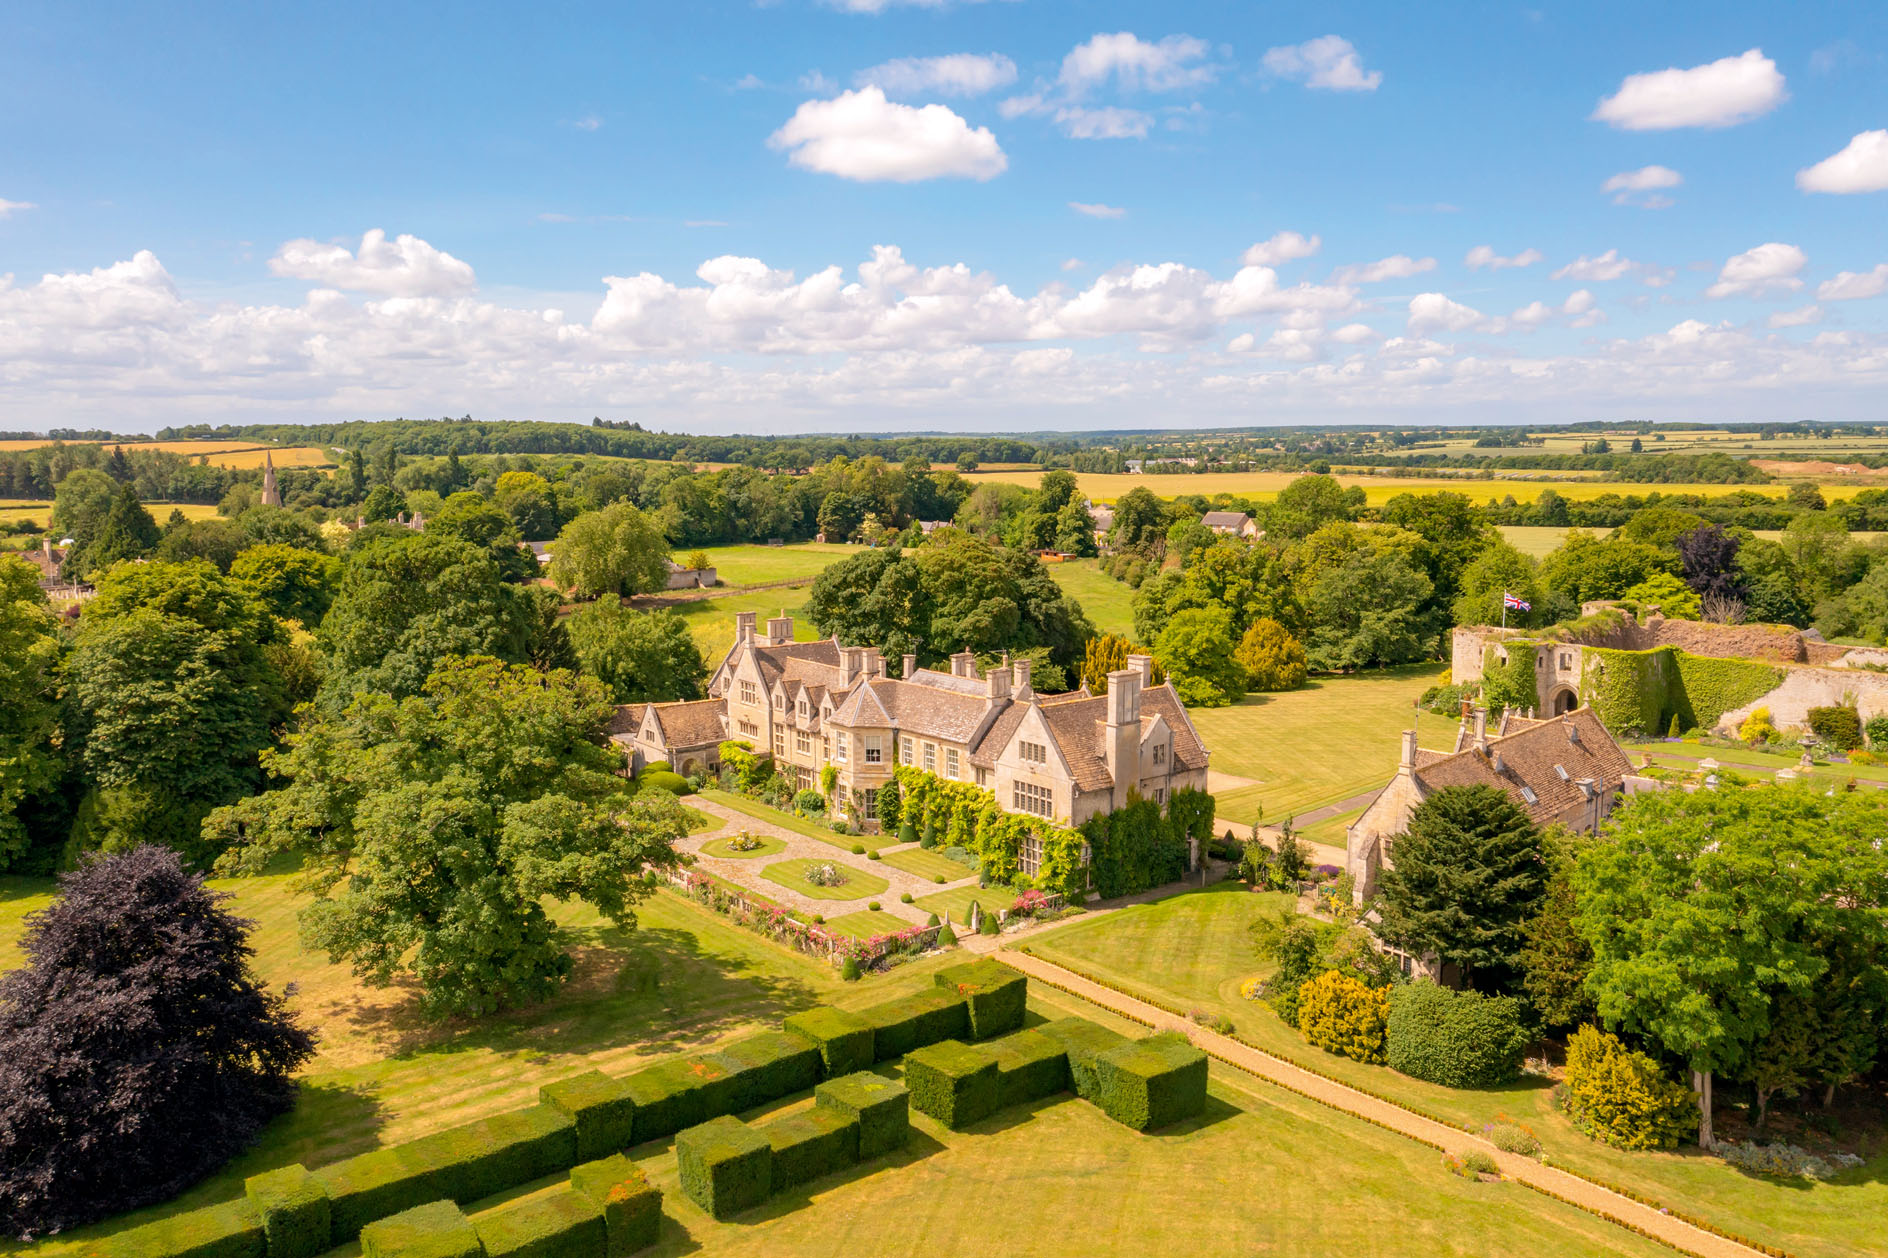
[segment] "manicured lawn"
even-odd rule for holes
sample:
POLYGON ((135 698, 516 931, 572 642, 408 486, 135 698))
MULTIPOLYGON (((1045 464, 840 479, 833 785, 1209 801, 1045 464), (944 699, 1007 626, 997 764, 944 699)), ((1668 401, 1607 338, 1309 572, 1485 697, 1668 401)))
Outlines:
POLYGON ((753 836, 761 845, 751 850, 737 850, 729 846, 732 838, 718 838, 704 842, 701 850, 705 855, 729 859, 752 859, 770 856, 784 850, 786 846, 785 841, 771 836, 753 836))
MULTIPOLYGON (((1424 664, 1389 670, 1315 679, 1302 690, 1270 694, 1249 694, 1230 707, 1190 709, 1189 714, 1211 752, 1214 770, 1256 780, 1261 784, 1217 793, 1217 829, 1250 827, 1261 805, 1267 824, 1377 788, 1390 778, 1397 765, 1400 734, 1417 714, 1413 704, 1423 691, 1440 681, 1446 668, 1440 664, 1424 664)), ((1421 746, 1452 747, 1456 721, 1422 712, 1421 746)))
POLYGON ((863 910, 828 918, 824 924, 826 929, 860 939, 867 939, 880 935, 895 933, 909 926, 903 919, 884 911, 863 910))
POLYGON ((850 900, 879 895, 888 890, 889 884, 886 880, 843 862, 814 861, 808 858, 794 858, 769 865, 760 871, 763 878, 806 896, 819 899, 850 900), (832 863, 847 875, 848 880, 839 886, 822 886, 806 881, 805 874, 812 865, 832 863))
POLYGON ((755 800, 716 789, 700 791, 702 797, 735 811, 829 844, 849 852, 854 844, 865 841, 858 837, 840 834, 797 815, 774 809, 755 800))
MULTIPOLYGON (((722 585, 739 586, 815 576, 832 563, 865 548, 852 545, 834 545, 806 542, 777 547, 758 545, 739 545, 704 547, 722 585)), ((693 552, 688 548, 679 548, 670 556, 681 563, 693 552)))
POLYGON ((30 913, 45 907, 53 898, 55 881, 47 878, 0 877, 0 971, 17 967, 25 961, 19 950, 19 941, 24 931, 24 918, 30 913))
POLYGON ((1101 571, 1098 559, 1080 559, 1046 564, 1047 570, 1061 588, 1079 603, 1098 632, 1115 634, 1133 640, 1132 600, 1135 590, 1101 571))
POLYGON ((893 852, 883 852, 881 858, 884 864, 927 879, 943 876, 949 882, 974 874, 975 869, 943 856, 934 850, 912 847, 893 852))
POLYGON ((746 611, 757 612, 762 629, 769 617, 786 614, 795 616, 795 639, 801 641, 813 640, 818 636, 810 623, 800 614, 807 600, 809 586, 794 586, 750 593, 683 601, 669 608, 685 619, 711 673, 724 659, 735 641, 735 614, 746 611))
MULTIPOLYGON (((1547 1080, 1530 1076, 1512 1085, 1488 1090, 1452 1090, 1403 1076, 1384 1067, 1363 1065, 1311 1048, 1261 1002, 1247 1002, 1237 995, 1241 980, 1270 971, 1255 958, 1248 934, 1250 922, 1282 901, 1277 895, 1255 895, 1229 883, 1082 920, 1030 938, 1029 950, 1165 1004, 1227 1014, 1242 1037, 1268 1052, 1452 1121, 1480 1125, 1504 1114, 1532 1127, 1555 1163, 1711 1220, 1728 1230, 1811 1258, 1855 1258, 1880 1252, 1879 1219, 1888 1216, 1888 1146, 1878 1141, 1871 1161, 1830 1183, 1780 1181, 1748 1176, 1698 1152, 1630 1153, 1613 1150, 1578 1133, 1553 1103, 1547 1080)), ((1727 1085, 1717 1095, 1721 1113, 1729 1113, 1743 1091, 1727 1085)))
POLYGON ((720 828, 723 823, 719 818, 713 817, 699 810, 682 805, 687 824, 687 833, 691 835, 713 831, 720 828))
POLYGON ((1019 893, 1016 889, 1005 886, 993 886, 984 888, 971 885, 918 897, 915 901, 916 906, 928 912, 943 915, 948 912, 951 923, 960 926, 968 920, 969 907, 972 901, 978 901, 986 912, 992 912, 1009 907, 1019 893))
MULTIPOLYGON (((1654 764, 1689 772, 1694 771, 1703 759, 1714 759, 1727 771, 1741 773, 1748 777, 1764 777, 1786 768, 1800 772, 1800 753, 1774 752, 1742 748, 1721 748, 1683 742, 1640 741, 1622 744, 1630 751, 1644 755, 1654 764)), ((1852 777, 1859 781, 1888 782, 1888 766, 1828 762, 1818 762, 1806 776, 1811 779, 1840 783, 1852 777)))

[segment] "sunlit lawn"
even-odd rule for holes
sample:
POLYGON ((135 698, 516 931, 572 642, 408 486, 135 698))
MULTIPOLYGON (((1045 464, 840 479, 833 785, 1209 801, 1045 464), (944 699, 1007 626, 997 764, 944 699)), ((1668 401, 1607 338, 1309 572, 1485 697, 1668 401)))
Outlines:
POLYGON ((1129 639, 1133 638, 1132 600, 1135 590, 1101 571, 1097 559, 1079 559, 1046 564, 1047 570, 1065 592, 1078 602, 1098 632, 1115 634, 1129 639))
POLYGON ((823 825, 813 822, 794 814, 771 808, 766 805, 739 795, 717 789, 700 791, 701 798, 714 802, 731 810, 820 841, 849 852, 854 845, 862 843, 860 838, 840 834, 823 825))
POLYGON ((974 869, 931 850, 915 847, 881 854, 885 864, 920 877, 931 879, 941 876, 946 881, 953 881, 974 874, 974 869))
POLYGON ((751 611, 757 613, 760 630, 764 632, 767 619, 784 614, 795 616, 795 640, 810 641, 818 636, 810 622, 801 614, 809 593, 807 586, 795 586, 757 592, 689 600, 673 604, 670 609, 684 618, 710 672, 719 666, 735 642, 735 617, 738 612, 751 611))
MULTIPOLYGON (((1250 826, 1261 807, 1269 824, 1371 790, 1388 780, 1397 766, 1400 733, 1418 716, 1413 704, 1423 691, 1439 682, 1445 669, 1440 663, 1336 677, 1315 678, 1302 690, 1270 694, 1249 694, 1230 707, 1189 709, 1189 714, 1211 752, 1213 769, 1260 783, 1217 793, 1217 828, 1250 826)), ((1424 747, 1452 747, 1456 721, 1422 712, 1419 736, 1424 747)))
POLYGON ((983 910, 993 913, 1009 907, 1019 893, 1015 888, 1004 886, 979 887, 972 885, 917 897, 915 904, 928 913, 936 913, 942 918, 947 912, 953 925, 961 926, 967 921, 971 902, 979 902, 983 910))
MULTIPOLYGON (((815 576, 831 563, 863 550, 861 546, 802 542, 776 547, 757 545, 702 546, 723 585, 739 586, 815 576)), ((682 563, 696 548, 678 548, 671 557, 682 563)))
POLYGON ((761 870, 762 878, 805 896, 817 899, 850 900, 880 895, 888 890, 890 884, 882 878, 842 862, 816 861, 809 858, 792 858, 768 865, 761 870), (832 864, 848 878, 845 883, 833 886, 820 885, 809 881, 805 875, 814 865, 832 864))
POLYGON ((785 849, 785 841, 769 836, 752 836, 760 845, 749 850, 737 850, 731 847, 732 837, 712 839, 704 842, 700 850, 706 855, 726 859, 756 859, 773 855, 785 849))
MULTIPOLYGON (((1250 924, 1277 909, 1283 897, 1251 893, 1235 882, 1215 887, 1072 922, 1028 939, 1029 950, 1168 1005, 1226 1014, 1242 1036, 1264 1050, 1453 1121, 1478 1126, 1504 1113, 1525 1123, 1540 1136, 1554 1162, 1710 1219, 1729 1230, 1814 1258, 1860 1258, 1881 1253, 1881 1220, 1888 1215, 1888 1149, 1878 1137, 1872 1160, 1834 1182, 1780 1181, 1749 1176, 1694 1152, 1625 1154, 1581 1136, 1553 1104, 1547 1080, 1531 1076, 1506 1087, 1484 1090, 1451 1090, 1314 1050, 1261 1003, 1243 1000, 1237 991, 1243 979, 1269 973, 1251 945, 1250 924)), ((1740 1099, 1738 1088, 1721 1087, 1718 1103, 1726 1112, 1740 1099)))

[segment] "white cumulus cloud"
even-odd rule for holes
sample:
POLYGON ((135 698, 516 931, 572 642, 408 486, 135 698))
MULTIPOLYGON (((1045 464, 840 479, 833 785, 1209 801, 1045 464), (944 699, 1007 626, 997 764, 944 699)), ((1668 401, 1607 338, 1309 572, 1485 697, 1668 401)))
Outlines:
POLYGON ((1705 290, 1706 297, 1760 296, 1773 290, 1798 290, 1804 282, 1796 276, 1807 263, 1807 255, 1797 246, 1770 241, 1727 259, 1720 271, 1717 282, 1705 290))
POLYGON ((1639 264, 1621 257, 1616 249, 1610 249, 1604 253, 1593 257, 1583 256, 1553 272, 1551 278, 1555 280, 1570 279, 1581 282, 1604 282, 1618 279, 1634 270, 1639 264))
POLYGON ((771 146, 788 152, 791 165, 855 180, 911 182, 946 176, 989 180, 1007 169, 1007 157, 988 128, 975 128, 948 107, 937 104, 914 107, 888 101, 880 87, 868 86, 828 100, 808 101, 799 106, 792 118, 768 139, 771 146))
POLYGON ((891 95, 913 95, 926 92, 955 96, 975 96, 1012 84, 1017 80, 1017 67, 1009 57, 999 54, 977 54, 961 53, 925 58, 898 58, 861 71, 855 77, 855 86, 878 86, 891 95))
POLYGON ((1406 255, 1394 255, 1370 263, 1348 265, 1337 269, 1331 278, 1338 284, 1367 284, 1411 277, 1435 269, 1437 263, 1435 258, 1412 259, 1406 255))
POLYGON ((1637 170, 1618 173, 1606 180, 1601 189, 1603 193, 1612 194, 1614 204, 1638 206, 1651 209, 1666 208, 1673 204, 1671 198, 1661 195, 1659 190, 1674 188, 1682 185, 1683 177, 1676 171, 1660 165, 1648 165, 1637 170))
POLYGON ((1835 194, 1852 194, 1888 190, 1888 129, 1860 132, 1839 152, 1797 173, 1796 184, 1802 191, 1835 194))
POLYGON ((365 231, 358 250, 350 251, 346 246, 303 238, 285 242, 268 263, 270 271, 277 276, 306 280, 334 289, 372 293, 390 297, 443 297, 470 292, 477 286, 472 266, 412 235, 403 234, 389 242, 383 229, 365 231))
POLYGON ((1485 244, 1474 247, 1465 255, 1464 262, 1472 270, 1488 269, 1495 270, 1527 267, 1542 261, 1544 257, 1538 250, 1527 248, 1512 256, 1500 256, 1491 246, 1485 244))
POLYGON ((1067 53, 1062 64, 1058 82, 1073 95, 1079 95, 1112 80, 1122 90, 1163 92, 1197 88, 1213 81, 1218 69, 1205 61, 1210 48, 1205 41, 1186 35, 1172 35, 1152 43, 1126 31, 1114 33, 1099 33, 1067 53))
POLYGON ((1410 300, 1407 330, 1413 336, 1423 336, 1433 331, 1459 332, 1481 326, 1485 320, 1482 313, 1466 305, 1454 301, 1441 293, 1431 292, 1418 295, 1410 300))
POLYGON ((1775 312, 1768 317, 1767 324, 1770 328, 1775 329, 1811 325, 1820 322, 1822 315, 1820 307, 1812 304, 1795 310, 1775 312))
POLYGON ((1277 233, 1267 240, 1254 244, 1245 251, 1241 260, 1247 265, 1274 267, 1283 263, 1312 256, 1321 248, 1321 237, 1315 234, 1307 237, 1297 232, 1286 230, 1277 233))
POLYGON ((13 213, 38 208, 34 203, 22 201, 12 201, 0 197, 0 219, 4 219, 13 213))
POLYGON ((1876 265, 1871 271, 1859 272, 1844 271, 1818 286, 1817 299, 1824 301, 1853 300, 1877 297, 1888 291, 1888 263, 1876 265))
POLYGON ((1673 68, 1626 76, 1617 92, 1601 101, 1590 118, 1624 130, 1662 130, 1691 127, 1718 128, 1750 121, 1775 109, 1788 98, 1784 77, 1759 48, 1688 69, 1673 68))
POLYGON ((1124 216, 1126 212, 1124 208, 1111 206, 1100 203, 1086 203, 1070 201, 1068 206, 1079 214, 1089 217, 1103 219, 1118 219, 1124 216))
POLYGON ((1345 91, 1375 91, 1383 79, 1380 71, 1364 71, 1358 52, 1349 41, 1335 35, 1326 35, 1298 45, 1273 47, 1263 55, 1262 64, 1267 71, 1282 78, 1304 82, 1309 88, 1345 91))
POLYGON ((1154 119, 1146 113, 1135 109, 1116 106, 1097 107, 1065 106, 1056 110, 1055 121, 1071 139, 1091 139, 1143 138, 1151 127, 1154 119))

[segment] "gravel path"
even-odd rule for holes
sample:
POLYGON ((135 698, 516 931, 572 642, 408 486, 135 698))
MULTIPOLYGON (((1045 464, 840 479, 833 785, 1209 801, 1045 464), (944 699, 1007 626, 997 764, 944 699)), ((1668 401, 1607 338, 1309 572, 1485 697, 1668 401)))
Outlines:
POLYGON ((1760 1252, 1534 1159, 1497 1150, 1481 1138, 1427 1118, 1194 1024, 1185 1018, 1093 982, 1067 969, 1026 953, 1006 950, 995 953, 997 959, 1024 973, 1126 1017, 1163 1030, 1178 1030, 1188 1035, 1197 1046, 1219 1060, 1329 1106, 1455 1153, 1477 1147, 1492 1156, 1505 1176, 1609 1221, 1620 1223, 1699 1258, 1760 1258, 1760 1252))
MULTIPOLYGON (((677 850, 696 855, 699 868, 789 908, 830 918, 866 909, 876 899, 887 918, 887 933, 906 925, 924 925, 929 912, 899 901, 900 894, 908 892, 915 898, 978 883, 976 874, 942 884, 895 868, 706 799, 697 796, 688 798, 688 805, 724 823, 718 829, 686 837, 677 844, 677 850), (795 857, 828 861, 881 879, 891 884, 886 891, 844 900, 808 896, 760 876, 766 867, 795 857), (786 845, 783 851, 756 858, 723 858, 705 854, 700 850, 707 840, 734 836, 742 831, 778 839, 786 845)), ((880 852, 894 852, 914 845, 893 844, 880 847, 880 852)))

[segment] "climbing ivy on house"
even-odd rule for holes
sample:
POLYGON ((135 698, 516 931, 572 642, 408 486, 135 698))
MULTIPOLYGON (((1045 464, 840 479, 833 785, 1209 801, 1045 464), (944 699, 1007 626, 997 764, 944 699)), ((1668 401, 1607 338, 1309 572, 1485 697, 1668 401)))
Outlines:
POLYGON ((1188 838, 1198 838, 1203 846, 1211 838, 1213 799, 1207 792, 1185 789, 1175 792, 1164 815, 1157 803, 1131 793, 1127 806, 1085 821, 1080 829, 1089 844, 1095 887, 1104 898, 1131 894, 1177 880, 1187 871, 1188 838))
POLYGON ((1724 713, 1746 706, 1783 683, 1787 670, 1777 665, 1755 661, 1704 657, 1677 651, 1675 655, 1680 702, 1668 709, 1676 712, 1683 727, 1714 727, 1724 713))
POLYGON ((1079 895, 1086 889, 1082 863, 1083 835, 1040 818, 1002 811, 992 791, 970 783, 948 780, 908 765, 894 769, 901 793, 902 819, 921 831, 935 833, 939 847, 959 846, 977 855, 988 881, 1013 885, 1029 883, 1043 890, 1079 895), (1026 880, 1020 872, 1020 856, 1024 841, 1033 834, 1042 841, 1042 854, 1035 878, 1026 880))

